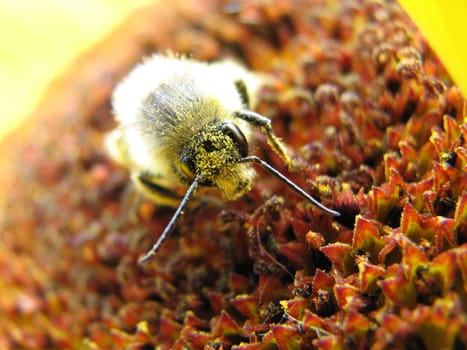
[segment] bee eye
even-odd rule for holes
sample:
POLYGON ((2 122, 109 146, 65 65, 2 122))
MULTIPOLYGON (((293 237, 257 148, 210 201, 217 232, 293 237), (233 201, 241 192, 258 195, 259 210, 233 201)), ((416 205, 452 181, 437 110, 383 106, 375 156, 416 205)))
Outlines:
POLYGON ((246 157, 248 153, 248 143, 244 135, 241 131, 234 123, 229 122, 227 123, 222 124, 221 129, 224 134, 229 136, 234 142, 237 146, 240 153, 242 157, 246 157))
POLYGON ((190 179, 194 179, 195 177, 195 165, 193 161, 192 157, 188 156, 184 156, 181 160, 181 169, 184 175, 188 177, 190 179))

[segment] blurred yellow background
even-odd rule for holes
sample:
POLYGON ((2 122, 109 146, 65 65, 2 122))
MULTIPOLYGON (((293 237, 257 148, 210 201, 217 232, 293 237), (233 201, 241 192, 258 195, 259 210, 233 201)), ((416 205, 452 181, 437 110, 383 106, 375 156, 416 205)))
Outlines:
MULTIPOLYGON (((134 9, 145 5, 155 0, 83 0, 77 1, 55 0, 0 0, 0 138, 7 132, 20 123, 23 118, 33 111, 34 107, 41 97, 48 83, 56 76, 66 69, 80 52, 89 48, 126 17, 134 9)), ((445 63, 458 84, 466 91, 467 87, 467 70, 464 65, 467 60, 467 47, 463 28, 467 6, 465 2, 456 0, 400 0, 429 39, 433 46, 445 63)))
POLYGON ((452 77, 462 90, 465 97, 467 92, 467 32, 465 28, 467 9, 467 2, 463 0, 398 0, 402 5, 422 32, 443 62, 452 77))
POLYGON ((67 68, 79 53, 89 48, 119 23, 134 9, 145 5, 155 0, 81 0, 77 1, 63 0, 0 0, 0 138, 16 126, 33 111, 34 107, 41 98, 48 83, 67 68))

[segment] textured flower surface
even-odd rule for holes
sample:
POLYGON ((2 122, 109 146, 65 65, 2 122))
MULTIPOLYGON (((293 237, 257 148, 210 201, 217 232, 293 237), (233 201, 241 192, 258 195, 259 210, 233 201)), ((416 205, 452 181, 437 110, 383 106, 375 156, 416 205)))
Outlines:
MULTIPOLYGON (((0 348, 13 349, 380 349, 461 349, 467 346, 467 132, 465 100, 433 52, 398 4, 392 1, 283 1, 274 3, 201 1, 153 7, 139 13, 81 61, 52 89, 29 123, 6 141, 2 154, 0 184, 9 190, 0 230, 0 348), (104 133, 114 127, 108 97, 118 80, 146 54, 169 49, 190 54, 203 61, 235 56, 253 70, 267 73, 272 79, 261 91, 257 111, 272 118, 274 131, 286 142, 298 163, 290 177, 323 203, 342 213, 338 219, 322 213, 266 173, 250 193, 235 202, 208 203, 190 208, 178 225, 177 231, 146 266, 136 262, 167 223, 174 211, 133 196, 126 171, 111 162, 102 145, 104 133)), ((287 171, 259 133, 254 150, 283 172, 287 171)))

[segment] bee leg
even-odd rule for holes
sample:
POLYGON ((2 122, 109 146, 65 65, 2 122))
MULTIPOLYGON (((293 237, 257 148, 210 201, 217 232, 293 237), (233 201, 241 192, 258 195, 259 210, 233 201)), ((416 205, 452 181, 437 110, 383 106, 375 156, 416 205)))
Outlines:
POLYGON ((248 91, 247 87, 244 81, 244 80, 241 79, 234 81, 235 87, 239 95, 242 102, 243 107, 247 109, 250 108, 250 103, 248 91))
POLYGON ((233 115, 253 125, 262 129, 266 133, 268 143, 275 152, 287 165, 290 170, 293 166, 293 161, 287 153, 286 149, 284 145, 280 139, 274 135, 272 128, 271 121, 269 118, 265 117, 258 113, 248 110, 242 110, 237 112, 233 115))
POLYGON ((139 189, 151 199, 157 203, 164 205, 171 206, 176 206, 180 201, 183 198, 171 190, 157 183, 157 177, 149 172, 139 172, 132 174, 132 179, 138 189, 139 189))
POLYGON ((124 215, 119 216, 116 221, 119 226, 127 222, 134 222, 134 223, 138 222, 138 211, 137 209, 141 203, 142 197, 138 192, 135 187, 133 183, 131 183, 123 189, 122 200, 122 206, 124 215))

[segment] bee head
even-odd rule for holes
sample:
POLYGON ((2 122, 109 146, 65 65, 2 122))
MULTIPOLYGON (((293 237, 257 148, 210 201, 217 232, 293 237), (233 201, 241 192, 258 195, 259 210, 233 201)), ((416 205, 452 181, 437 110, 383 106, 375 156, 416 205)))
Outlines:
POLYGON ((199 184, 205 186, 215 186, 222 190, 228 199, 235 199, 251 189, 254 176, 254 170, 247 164, 238 161, 248 155, 248 143, 246 138, 237 125, 232 122, 212 122, 203 127, 182 149, 180 156, 180 164, 179 168, 185 180, 192 181, 195 177, 199 177, 199 184))

